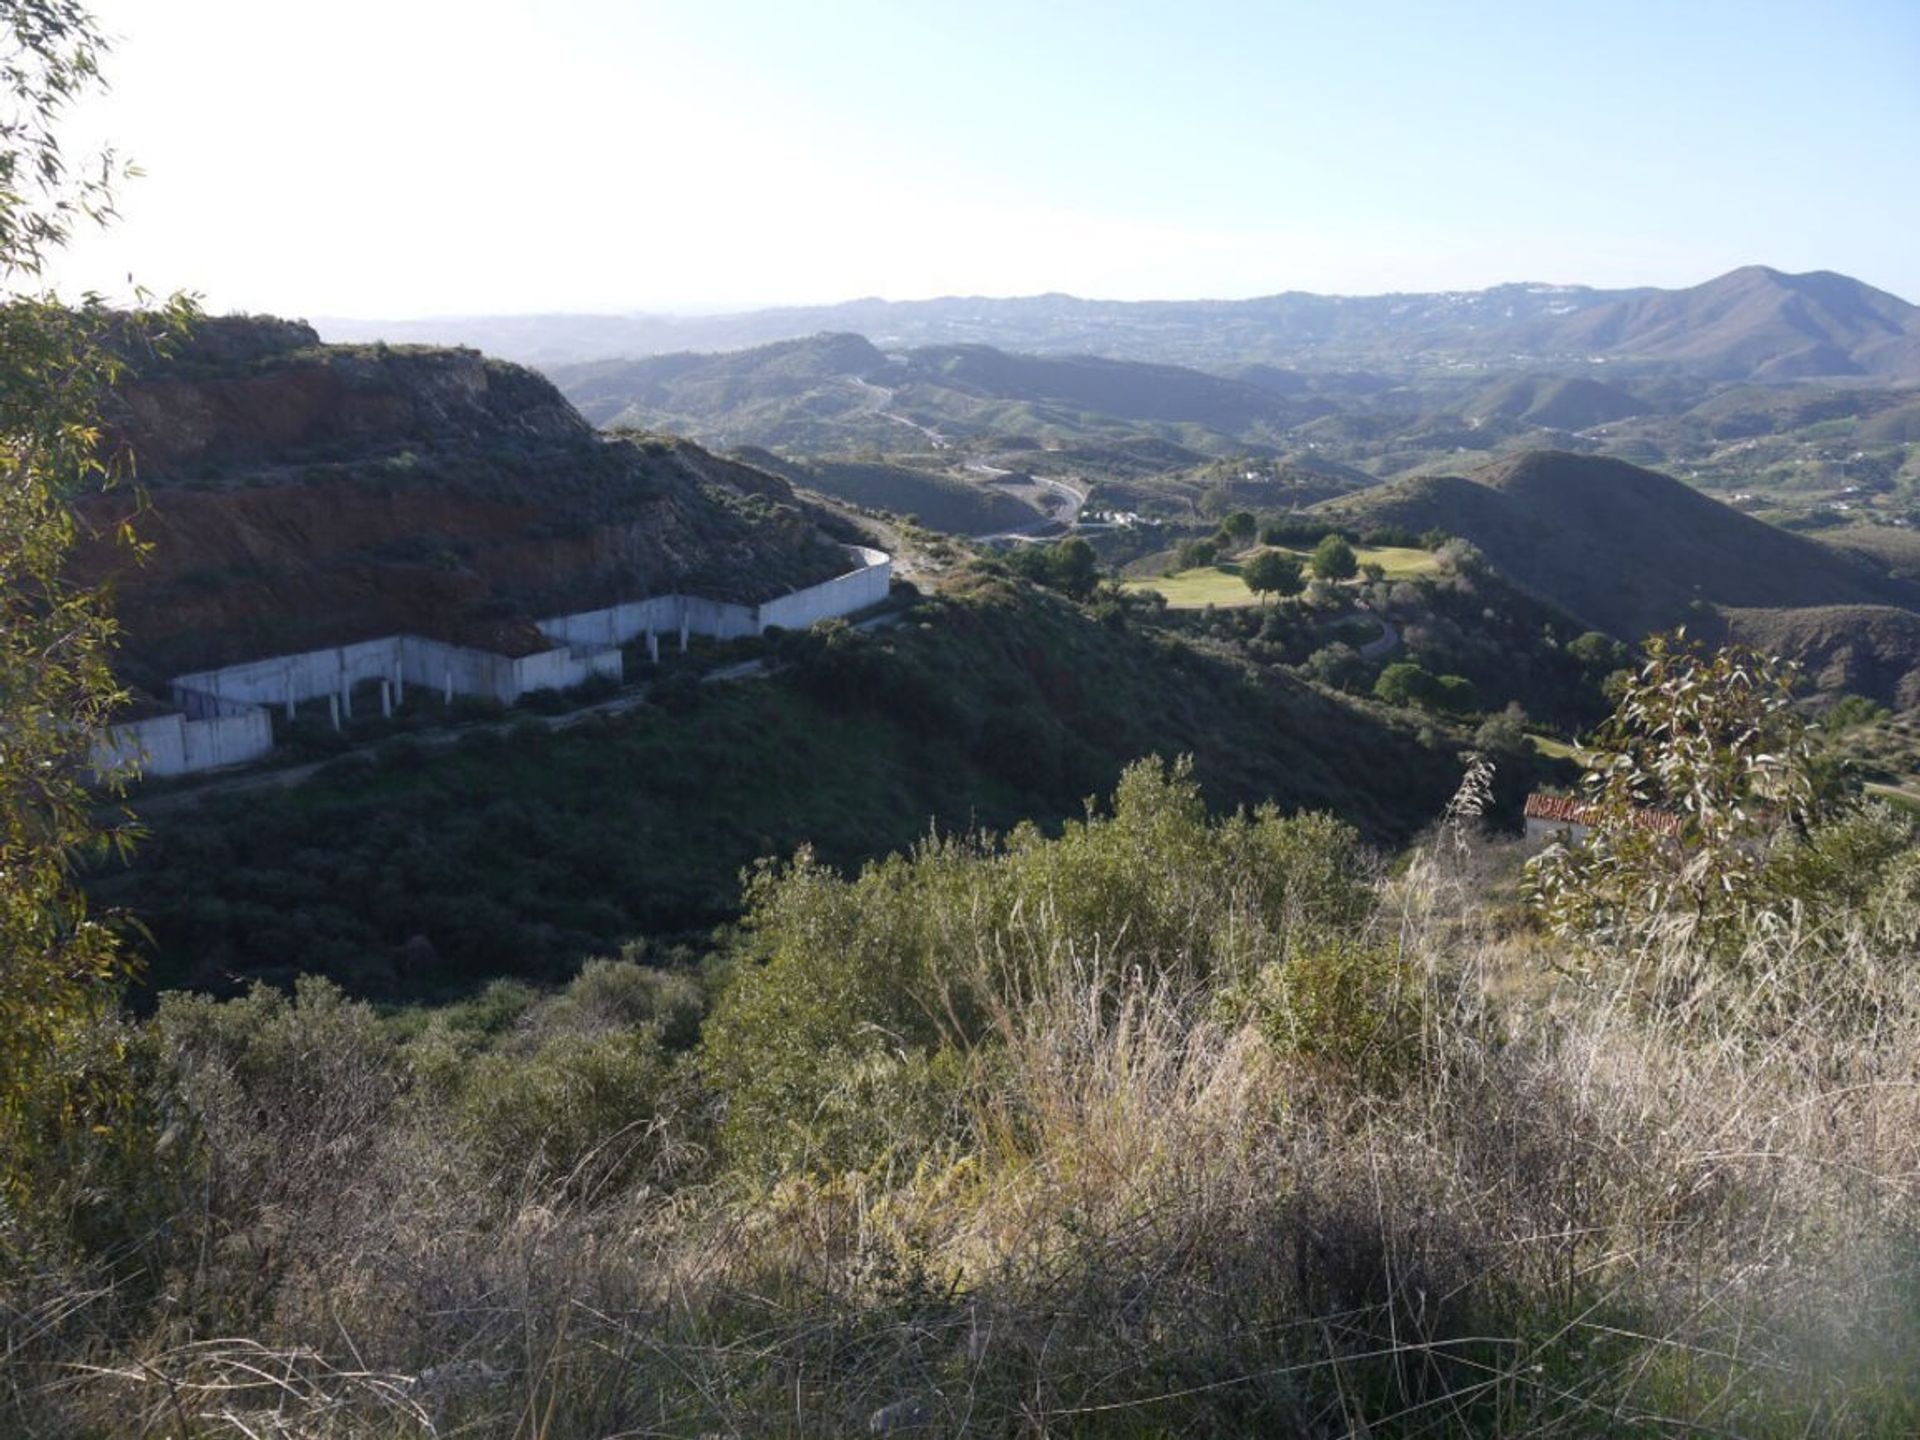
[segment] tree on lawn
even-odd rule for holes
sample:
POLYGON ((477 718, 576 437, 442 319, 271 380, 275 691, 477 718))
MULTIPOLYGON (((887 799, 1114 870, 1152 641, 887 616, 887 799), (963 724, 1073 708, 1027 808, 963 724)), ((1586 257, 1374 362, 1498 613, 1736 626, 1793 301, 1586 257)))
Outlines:
POLYGON ((1253 593, 1269 596, 1289 596, 1299 593, 1303 586, 1301 567, 1297 559, 1280 551, 1266 550, 1246 561, 1240 570, 1243 579, 1253 593))
POLYGON ((1333 581, 1351 579, 1358 571, 1358 561, 1351 544, 1338 534, 1330 534, 1320 541, 1310 556, 1309 565, 1314 575, 1322 579, 1333 581))

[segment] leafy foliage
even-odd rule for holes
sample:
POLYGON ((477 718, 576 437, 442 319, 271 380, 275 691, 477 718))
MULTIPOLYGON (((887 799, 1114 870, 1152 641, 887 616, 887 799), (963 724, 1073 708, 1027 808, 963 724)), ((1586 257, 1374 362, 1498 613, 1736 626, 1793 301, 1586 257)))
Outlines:
POLYGON ((1358 573, 1358 560, 1350 543, 1342 536, 1335 534, 1326 537, 1317 544, 1309 559, 1309 567, 1316 577, 1325 580, 1348 580, 1358 573))
MULTIPOLYGON (((104 1102, 99 1065, 68 1063, 94 1015, 112 996, 127 966, 110 928, 90 915, 73 871, 79 852, 125 836, 97 829, 88 792, 94 743, 122 695, 108 665, 115 627, 99 594, 71 583, 63 571, 77 528, 67 500, 82 486, 109 483, 127 470, 128 456, 103 454, 98 408, 122 361, 102 340, 109 319, 95 300, 76 311, 10 287, 34 279, 77 221, 110 215, 111 159, 76 177, 69 169, 53 127, 67 105, 96 84, 103 39, 89 14, 72 3, 8 5, 0 14, 1 82, 9 109, 0 120, 0 274, 10 286, 0 306, 0 878, 0 1055, 0 1199, 23 1199, 34 1155, 104 1102)), ((185 317, 177 305, 162 324, 185 317)))
POLYGON ((1302 587, 1301 567, 1296 559, 1278 550, 1266 549, 1243 563, 1241 575, 1250 590, 1262 595, 1290 596, 1298 593, 1302 587))
POLYGON ((1528 867, 1534 903, 1555 931, 1631 951, 1677 928, 1693 943, 1732 942, 1774 895, 1768 886, 1769 854, 1776 841, 1811 822, 1810 747, 1792 704, 1793 667, 1736 646, 1710 652, 1681 633, 1649 639, 1643 664, 1594 740, 1598 760, 1582 780, 1593 832, 1582 845, 1551 848, 1528 867))
POLYGON ((743 1162, 769 1172, 795 1165, 865 1166, 933 1145, 957 1120, 953 1090, 996 1038, 1001 1018, 1019 1012, 1064 969, 1112 954, 1177 988, 1246 982, 1256 970, 1353 929, 1371 908, 1355 831, 1325 815, 1282 817, 1270 807, 1211 824, 1187 763, 1140 762, 1123 774, 1109 812, 1070 823, 1056 840, 1024 825, 1002 841, 986 835, 929 838, 909 854, 867 865, 854 880, 842 879, 804 850, 787 866, 764 866, 751 878, 738 973, 706 1031, 706 1073, 730 1098, 722 1139, 743 1162), (912 1093, 915 1126, 880 1121, 879 1093, 912 1093))

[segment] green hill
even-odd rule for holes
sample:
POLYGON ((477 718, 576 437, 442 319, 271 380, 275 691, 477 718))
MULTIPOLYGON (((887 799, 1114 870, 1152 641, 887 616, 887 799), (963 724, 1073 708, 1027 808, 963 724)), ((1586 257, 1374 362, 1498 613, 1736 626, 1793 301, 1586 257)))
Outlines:
POLYGON ((227 977, 326 973, 363 992, 414 996, 475 988, 491 973, 566 976, 580 959, 634 936, 697 936, 738 912, 741 867, 809 842, 831 863, 846 864, 912 844, 933 820, 946 829, 1075 817, 1086 795, 1109 792, 1123 765, 1147 753, 1192 754, 1212 802, 1334 809, 1380 841, 1405 838, 1437 814, 1458 778, 1452 745, 1421 743, 1415 718, 1317 692, 1278 667, 1250 665, 1172 636, 1112 621, 1024 583, 981 576, 917 606, 906 623, 868 633, 789 636, 780 673, 763 682, 695 687, 678 702, 596 719, 574 731, 517 730, 431 751, 401 743, 377 766, 341 766, 262 803, 246 794, 156 812, 131 869, 99 880, 98 899, 125 906, 153 932, 155 982, 220 987, 227 977))
POLYGON ((845 452, 869 446, 895 451, 937 448, 950 439, 996 438, 1057 445, 1115 442, 1141 436, 1218 455, 1266 443, 1275 432, 1322 407, 1303 407, 1271 390, 1176 366, 1076 356, 1023 356, 976 344, 928 347, 888 356, 858 335, 830 334, 716 355, 681 354, 562 367, 551 372, 563 392, 597 424, 681 432, 710 444, 757 445, 813 453, 845 452))
POLYGON ((1466 404, 1465 413, 1475 419, 1494 417, 1560 430, 1577 431, 1644 413, 1648 407, 1641 400, 1623 390, 1588 378, 1523 374, 1488 387, 1466 404))
POLYGON ((1614 459, 1537 450, 1487 465, 1467 476, 1421 476, 1327 503, 1319 508, 1363 527, 1390 524, 1416 532, 1436 528, 1472 542, 1501 573, 1588 624, 1627 639, 1682 621, 1695 603, 1751 608, 1892 604, 1910 608, 1920 601, 1920 588, 1882 576, 1852 556, 1745 516, 1666 476, 1614 459))

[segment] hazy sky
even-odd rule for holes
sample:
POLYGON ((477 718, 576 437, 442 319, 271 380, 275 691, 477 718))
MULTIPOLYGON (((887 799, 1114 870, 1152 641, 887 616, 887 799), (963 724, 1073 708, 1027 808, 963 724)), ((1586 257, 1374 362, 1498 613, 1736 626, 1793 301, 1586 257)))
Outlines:
POLYGON ((550 310, 715 309, 881 295, 1073 293, 1122 298, 1466 288, 1509 280, 1686 285, 1746 262, 1840 270, 1920 302, 1920 0, 1820 0, 1816 3, 1492 3, 954 0, 378 0, 94 0, 120 44, 108 67, 115 93, 75 120, 69 139, 108 138, 147 173, 124 189, 122 225, 77 247, 59 277, 66 286, 199 290, 213 309, 377 318, 550 310))

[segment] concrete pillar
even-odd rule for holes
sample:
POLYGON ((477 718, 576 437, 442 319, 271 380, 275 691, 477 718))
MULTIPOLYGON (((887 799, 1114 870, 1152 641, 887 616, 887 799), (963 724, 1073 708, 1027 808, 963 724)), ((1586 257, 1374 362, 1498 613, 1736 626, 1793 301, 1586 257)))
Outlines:
POLYGON ((290 665, 286 671, 284 701, 286 718, 290 723, 296 719, 296 704, 292 669, 290 665))
POLYGON ((646 632, 646 646, 650 663, 657 667, 659 663, 659 642, 657 633, 650 629, 646 632))
POLYGON ((443 703, 450 707, 453 697, 453 679, 450 666, 445 668, 444 681, 443 703))
POLYGON ((383 719, 391 719, 393 711, 391 682, 387 678, 381 677, 380 688, 382 715, 383 719))
POLYGON ((682 654, 687 653, 689 644, 689 629, 687 621, 683 615, 679 630, 679 647, 682 654))
POLYGON ((329 698, 330 717, 333 728, 337 731, 341 729, 341 719, 338 693, 330 693, 329 698))
POLYGON ((394 705, 398 707, 403 706, 405 701, 405 690, 404 669, 396 665, 392 680, 394 696, 394 705))
POLYGON ((344 718, 350 720, 352 716, 352 692, 351 685, 343 677, 340 688, 341 708, 344 718))

